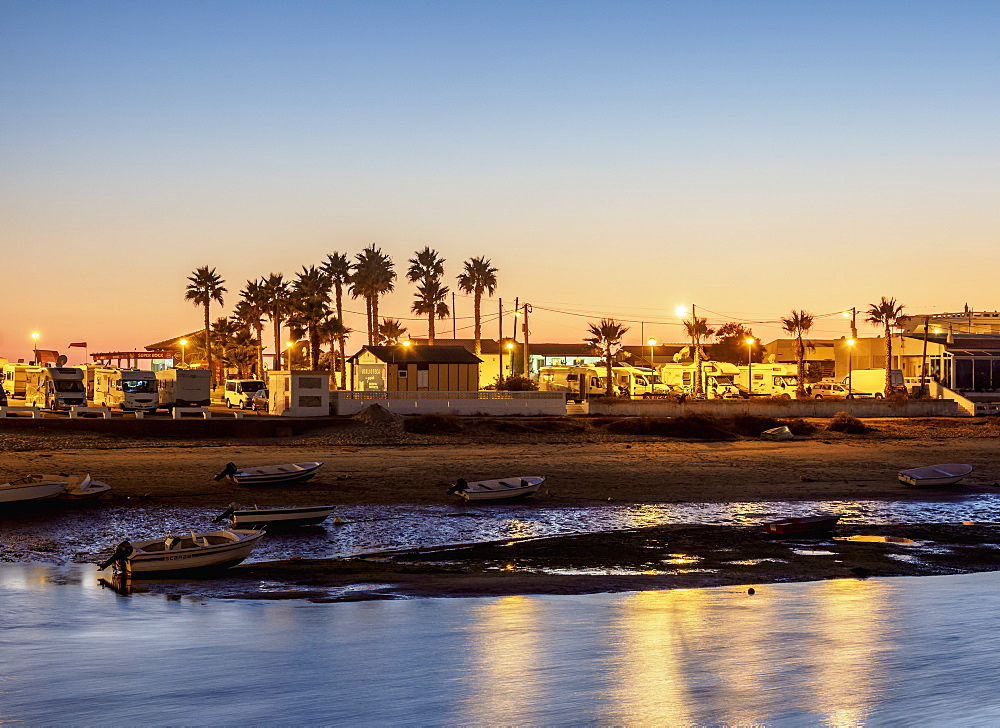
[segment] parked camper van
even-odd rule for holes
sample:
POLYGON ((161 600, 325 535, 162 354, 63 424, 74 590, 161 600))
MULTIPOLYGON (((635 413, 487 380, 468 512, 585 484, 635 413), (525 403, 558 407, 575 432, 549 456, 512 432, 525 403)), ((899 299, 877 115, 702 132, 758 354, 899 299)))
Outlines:
POLYGON ((3 366, 2 372, 3 374, 3 388, 8 397, 17 398, 23 398, 25 394, 27 381, 26 376, 29 369, 36 368, 35 365, 20 363, 8 363, 3 366))
POLYGON ((647 397, 655 395, 664 395, 670 393, 670 388, 663 384, 660 376, 657 372, 630 366, 613 366, 614 383, 618 394, 626 394, 631 397, 647 397))
POLYGON ((25 404, 55 411, 61 410, 68 411, 75 406, 86 406, 87 403, 83 371, 74 367, 51 367, 37 366, 26 369, 25 404))
MULTIPOLYGON (((709 360, 701 362, 701 368, 703 380, 703 393, 708 398, 738 398, 742 396, 734 380, 739 371, 736 366, 730 363, 709 360)), ((693 393, 698 369, 694 363, 667 363, 659 366, 660 377, 664 385, 689 393, 693 393)))
POLYGON ((766 396, 786 398, 795 398, 798 380, 797 373, 797 366, 784 364, 754 364, 750 367, 739 366, 736 380, 741 389, 753 396, 766 396), (752 388, 749 377, 752 376, 752 388))
POLYGON ((256 392, 267 387, 266 383, 260 380, 225 380, 224 394, 226 406, 231 409, 235 407, 242 409, 246 409, 250 407, 252 398, 256 392))
MULTIPOLYGON (((853 395, 857 398, 869 398, 880 399, 885 397, 886 369, 878 369, 867 369, 853 370, 848 377, 844 377, 840 382, 846 385, 850 382, 853 395)), ((903 394, 907 392, 902 370, 892 369, 890 373, 890 380, 893 393, 903 394)))
POLYGON ((161 408, 169 409, 176 406, 183 407, 208 407, 211 403, 210 378, 210 371, 202 369, 168 369, 156 372, 156 378, 158 382, 158 403, 161 408))
POLYGON ((583 401, 592 396, 603 396, 606 391, 605 382, 606 368, 592 365, 553 365, 539 368, 539 391, 566 392, 568 401, 583 401))
POLYGON ((94 404, 131 411, 138 410, 153 412, 157 409, 159 401, 158 397, 157 380, 154 372, 145 370, 112 368, 99 368, 94 371, 94 404))

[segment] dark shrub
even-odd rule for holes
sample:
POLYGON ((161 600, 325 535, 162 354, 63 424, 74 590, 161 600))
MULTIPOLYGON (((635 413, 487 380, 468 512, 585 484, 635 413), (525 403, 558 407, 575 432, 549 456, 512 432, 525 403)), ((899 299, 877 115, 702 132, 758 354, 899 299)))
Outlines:
POLYGON ((461 432, 463 427, 456 417, 449 415, 428 414, 407 416, 403 423, 404 429, 408 432, 419 434, 449 434, 461 432))
POLYGON ((607 427, 608 431, 618 434, 651 435, 669 437, 715 440, 734 439, 734 434, 724 426, 718 418, 697 414, 674 418, 662 417, 647 417, 625 418, 611 422, 607 427))
POLYGON ((801 436, 813 434, 817 429, 817 426, 800 418, 787 420, 782 423, 789 427, 793 434, 801 436))
POLYGON ((845 412, 838 412, 827 426, 827 430, 852 434, 860 434, 871 431, 873 428, 866 425, 860 420, 852 416, 845 412))
POLYGON ((783 423, 776 418, 744 414, 740 414, 727 418, 731 424, 731 430, 741 435, 752 436, 757 436, 766 430, 781 426, 783 423))

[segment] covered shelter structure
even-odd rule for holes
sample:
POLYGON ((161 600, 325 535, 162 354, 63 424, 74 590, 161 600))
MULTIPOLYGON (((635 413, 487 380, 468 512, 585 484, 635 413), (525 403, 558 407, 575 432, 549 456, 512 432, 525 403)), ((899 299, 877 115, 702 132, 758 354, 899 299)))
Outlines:
POLYGON ((461 346, 405 345, 401 343, 387 346, 366 346, 347 360, 350 370, 350 390, 358 391, 417 392, 425 391, 448 392, 473 392, 479 390, 479 368, 482 360, 461 346))

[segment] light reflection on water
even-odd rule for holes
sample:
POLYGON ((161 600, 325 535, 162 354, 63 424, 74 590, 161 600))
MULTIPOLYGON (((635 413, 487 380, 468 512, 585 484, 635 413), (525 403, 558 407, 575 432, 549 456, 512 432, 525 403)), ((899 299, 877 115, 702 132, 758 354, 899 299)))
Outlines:
MULTIPOLYGON (((334 512, 346 523, 304 528, 288 533, 269 533, 250 561, 274 560, 294 556, 317 558, 353 555, 372 551, 600 531, 669 524, 753 525, 778 518, 830 512, 841 516, 841 526, 857 524, 1000 522, 1000 494, 979 494, 942 501, 869 501, 705 503, 607 504, 568 507, 529 503, 467 506, 455 505, 342 506, 334 512)), ((100 506, 76 511, 44 514, 4 521, 0 539, 0 560, 63 563, 67 561, 94 561, 96 555, 125 539, 155 538, 171 530, 216 530, 210 519, 220 511, 180 507, 125 508, 100 506)))
POLYGON ((1000 719, 1000 701, 994 688, 1000 678, 1000 613, 993 608, 1000 585, 998 574, 832 581, 759 586, 753 597, 740 588, 686 589, 582 596, 412 600, 318 605, 142 596, 122 597, 98 587, 90 566, 51 567, 0 564, 0 640, 0 723, 59 724, 400 724, 689 725, 693 724, 846 725, 995 725, 1000 719))

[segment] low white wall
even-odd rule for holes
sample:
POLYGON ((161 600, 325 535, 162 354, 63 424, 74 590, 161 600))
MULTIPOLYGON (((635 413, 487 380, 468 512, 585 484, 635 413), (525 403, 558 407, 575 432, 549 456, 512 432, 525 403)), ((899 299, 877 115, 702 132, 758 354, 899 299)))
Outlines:
POLYGON ((459 416, 490 415, 538 415, 561 416, 566 414, 565 394, 556 392, 418 392, 334 391, 330 393, 332 413, 338 415, 352 415, 375 403, 397 414, 449 414, 459 416))
POLYGON ((679 403, 656 400, 638 400, 617 402, 592 400, 587 403, 589 415, 670 417, 697 414, 728 416, 743 414, 784 418, 804 417, 809 418, 832 418, 840 411, 859 418, 964 416, 965 414, 954 400, 937 400, 908 400, 904 402, 890 402, 873 400, 801 401, 788 400, 783 403, 740 400, 717 400, 679 403))

